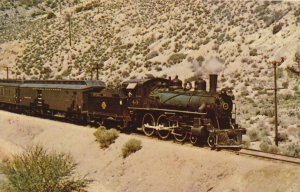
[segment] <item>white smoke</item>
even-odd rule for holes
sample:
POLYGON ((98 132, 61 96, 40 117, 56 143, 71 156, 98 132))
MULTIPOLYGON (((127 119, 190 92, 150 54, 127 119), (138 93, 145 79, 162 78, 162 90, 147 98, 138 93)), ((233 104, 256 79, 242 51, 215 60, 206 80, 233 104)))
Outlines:
POLYGON ((210 59, 206 61, 202 67, 202 69, 200 69, 204 72, 202 73, 214 74, 218 74, 224 70, 225 68, 224 61, 223 61, 220 59, 216 57, 211 57, 210 59))

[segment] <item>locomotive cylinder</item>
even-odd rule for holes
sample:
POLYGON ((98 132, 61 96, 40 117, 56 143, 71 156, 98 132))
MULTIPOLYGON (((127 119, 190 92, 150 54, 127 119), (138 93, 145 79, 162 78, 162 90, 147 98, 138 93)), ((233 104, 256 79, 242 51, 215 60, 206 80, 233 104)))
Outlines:
POLYGON ((217 87, 217 83, 218 75, 216 74, 211 74, 209 75, 210 81, 210 93, 216 93, 217 87))

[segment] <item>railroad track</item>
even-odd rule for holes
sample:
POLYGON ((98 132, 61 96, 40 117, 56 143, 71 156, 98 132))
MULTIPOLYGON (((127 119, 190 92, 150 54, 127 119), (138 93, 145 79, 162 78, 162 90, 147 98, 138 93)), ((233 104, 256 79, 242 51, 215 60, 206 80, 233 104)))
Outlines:
MULTIPOLYGON (((295 165, 300 165, 300 158, 290 156, 286 155, 269 153, 254 149, 244 148, 243 148, 239 151, 227 149, 216 149, 216 151, 227 151, 231 153, 234 153, 238 155, 243 155, 251 157, 256 158, 273 161, 276 162, 280 162, 287 163, 295 165)), ((165 140, 163 140, 157 137, 148 137, 143 134, 142 134, 141 130, 136 130, 138 131, 131 132, 130 134, 140 137, 145 137, 151 139, 153 139, 158 141, 165 142, 165 140)), ((174 140, 172 141, 176 144, 190 146, 194 146, 188 142, 185 142, 181 143, 174 140)), ((206 146, 201 146, 202 149, 212 150, 214 150, 207 146, 206 146)), ((171 141, 173 140, 169 140, 167 141, 171 141)))
POLYGON ((280 154, 276 154, 264 152, 259 150, 246 148, 242 148, 241 150, 236 152, 239 156, 239 154, 253 157, 257 158, 270 160, 280 162, 288 163, 296 165, 300 165, 300 158, 293 157, 285 155, 280 154))

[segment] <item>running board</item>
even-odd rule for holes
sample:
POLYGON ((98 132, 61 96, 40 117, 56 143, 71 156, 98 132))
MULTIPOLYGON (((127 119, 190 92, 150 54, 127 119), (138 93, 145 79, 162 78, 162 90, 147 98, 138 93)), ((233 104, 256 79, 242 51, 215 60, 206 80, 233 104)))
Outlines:
POLYGON ((161 126, 157 126, 145 125, 145 128, 153 129, 158 130, 172 130, 179 127, 175 126, 167 127, 161 126))
POLYGON ((242 148, 243 145, 216 145, 215 148, 242 148))

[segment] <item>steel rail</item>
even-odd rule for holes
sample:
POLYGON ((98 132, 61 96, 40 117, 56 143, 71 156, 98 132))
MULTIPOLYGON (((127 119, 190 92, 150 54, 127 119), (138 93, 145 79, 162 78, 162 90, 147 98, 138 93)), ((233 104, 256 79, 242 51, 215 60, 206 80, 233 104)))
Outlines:
POLYGON ((293 157, 284 155, 278 154, 269 153, 253 149, 247 149, 243 148, 241 151, 235 152, 238 154, 246 155, 248 156, 257 157, 265 159, 277 161, 294 164, 296 165, 300 165, 300 158, 293 157), (251 151, 250 153, 246 151, 251 151), (280 157, 282 158, 277 158, 280 157))

